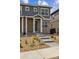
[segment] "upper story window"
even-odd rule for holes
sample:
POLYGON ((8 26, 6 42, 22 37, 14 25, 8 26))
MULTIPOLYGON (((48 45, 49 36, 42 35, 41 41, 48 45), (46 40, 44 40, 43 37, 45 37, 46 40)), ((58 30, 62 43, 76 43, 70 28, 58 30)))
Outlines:
POLYGON ((37 12, 37 8, 34 8, 34 12, 37 12))
POLYGON ((25 11, 29 11, 29 7, 25 7, 25 11))
POLYGON ((45 15, 48 15, 49 14, 48 9, 45 9, 44 13, 45 11, 45 15))
POLYGON ((49 15, 49 9, 47 8, 41 8, 41 14, 47 16, 45 15, 49 15))

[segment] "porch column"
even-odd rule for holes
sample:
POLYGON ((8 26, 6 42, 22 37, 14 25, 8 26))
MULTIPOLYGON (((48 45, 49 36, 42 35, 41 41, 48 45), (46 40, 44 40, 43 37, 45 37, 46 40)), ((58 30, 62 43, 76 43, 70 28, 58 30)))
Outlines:
POLYGON ((35 18, 33 18, 33 33, 35 33, 35 18))
POLYGON ((27 17, 25 17, 26 23, 25 21, 26 25, 26 36, 27 34, 27 17))
POLYGON ((23 23, 24 19, 22 16, 21 21, 22 23, 21 24, 22 28, 21 26, 22 30, 22 35, 24 31, 24 24, 23 26, 24 22, 23 23))
POLYGON ((42 19, 40 19, 40 31, 42 34, 42 19))

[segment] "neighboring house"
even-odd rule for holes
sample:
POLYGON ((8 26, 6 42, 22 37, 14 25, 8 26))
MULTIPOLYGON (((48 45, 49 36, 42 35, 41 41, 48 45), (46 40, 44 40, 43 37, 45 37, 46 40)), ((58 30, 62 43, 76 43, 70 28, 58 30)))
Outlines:
POLYGON ((52 13, 51 12, 51 16, 50 27, 50 31, 52 34, 57 33, 55 34, 59 34, 59 9, 57 10, 52 13))
POLYGON ((25 34, 26 35, 28 33, 49 33, 50 31, 48 24, 50 21, 50 11, 51 7, 42 5, 31 5, 22 3, 21 5, 20 3, 20 34, 25 34))

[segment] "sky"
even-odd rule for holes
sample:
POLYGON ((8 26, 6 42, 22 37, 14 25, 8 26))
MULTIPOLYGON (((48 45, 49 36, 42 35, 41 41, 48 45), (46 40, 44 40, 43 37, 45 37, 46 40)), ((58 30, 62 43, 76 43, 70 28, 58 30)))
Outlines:
MULTIPOLYGON (((51 13, 58 9, 59 9, 59 1, 57 0, 40 0, 45 2, 42 4, 46 4, 52 7, 51 12, 51 13)), ((30 4, 37 4, 39 0, 20 0, 20 3, 23 3, 23 1, 28 2, 30 4)))

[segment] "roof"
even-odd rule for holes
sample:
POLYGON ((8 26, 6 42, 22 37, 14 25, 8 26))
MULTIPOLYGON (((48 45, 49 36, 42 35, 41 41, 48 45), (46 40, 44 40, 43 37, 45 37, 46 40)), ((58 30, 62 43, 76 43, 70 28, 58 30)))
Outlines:
POLYGON ((58 8, 57 10, 50 14, 52 15, 60 11, 59 10, 58 8))
POLYGON ((25 5, 30 6, 34 6, 39 7, 37 6, 42 7, 52 8, 52 7, 45 5, 41 5, 35 4, 35 5, 23 3, 19 4, 22 6, 24 5, 25 7, 25 5))

